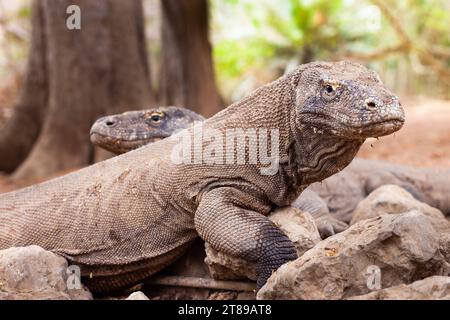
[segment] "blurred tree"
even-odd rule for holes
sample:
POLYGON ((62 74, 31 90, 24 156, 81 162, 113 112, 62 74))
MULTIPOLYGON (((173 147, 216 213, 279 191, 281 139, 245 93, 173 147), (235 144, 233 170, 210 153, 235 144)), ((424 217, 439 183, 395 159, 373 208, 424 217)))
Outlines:
POLYGON ((21 94, 18 102, 14 108, 14 112, 12 116, 2 129, 3 134, 0 137, 0 152, 2 156, 0 159, 0 171, 13 171, 25 158, 31 149, 39 133, 47 104, 47 98, 48 92, 47 88, 48 82, 45 68, 46 62, 44 44, 44 30, 42 6, 39 5, 38 1, 34 1, 32 11, 32 25, 34 26, 32 30, 30 52, 28 60, 27 71, 28 75, 24 80, 21 94))
POLYGON ((81 0, 62 0, 57 2, 50 0, 34 0, 32 10, 32 36, 27 68, 21 95, 12 117, 7 123, 0 138, 0 171, 11 171, 21 164, 15 173, 14 178, 33 178, 45 176, 59 170, 86 165, 92 162, 93 153, 89 138, 90 125, 100 116, 143 107, 154 101, 151 91, 143 25, 142 4, 140 0, 103 0, 99 1, 81 0), (67 7, 74 4, 81 7, 81 30, 70 30, 66 27, 67 7))
POLYGON ((178 105, 187 107, 207 117, 212 115, 219 111, 221 105, 215 82, 214 70, 211 52, 211 47, 208 36, 209 32, 208 15, 208 0, 162 0, 162 51, 158 95, 159 103, 165 105, 178 105))

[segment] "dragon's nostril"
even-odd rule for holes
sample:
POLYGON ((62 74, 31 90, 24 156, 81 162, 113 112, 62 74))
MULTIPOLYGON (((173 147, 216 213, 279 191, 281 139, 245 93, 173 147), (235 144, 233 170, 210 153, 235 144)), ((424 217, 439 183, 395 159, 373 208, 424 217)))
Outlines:
POLYGON ((367 101, 367 106, 370 108, 375 108, 376 106, 375 102, 371 101, 369 101, 368 103, 367 101))
POLYGON ((108 126, 113 126, 115 123, 115 121, 111 120, 107 120, 105 124, 108 126))

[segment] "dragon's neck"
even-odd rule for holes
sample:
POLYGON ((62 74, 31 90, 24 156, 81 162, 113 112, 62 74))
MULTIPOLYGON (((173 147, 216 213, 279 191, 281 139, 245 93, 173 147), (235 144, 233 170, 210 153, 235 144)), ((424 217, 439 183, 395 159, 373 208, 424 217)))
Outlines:
POLYGON ((336 136, 328 135, 315 129, 305 127, 301 130, 297 130, 293 135, 293 139, 287 152, 289 160, 288 166, 292 177, 292 182, 295 188, 302 190, 312 183, 321 181, 338 172, 345 168, 353 159, 364 141, 363 139, 357 140, 346 140, 336 136))

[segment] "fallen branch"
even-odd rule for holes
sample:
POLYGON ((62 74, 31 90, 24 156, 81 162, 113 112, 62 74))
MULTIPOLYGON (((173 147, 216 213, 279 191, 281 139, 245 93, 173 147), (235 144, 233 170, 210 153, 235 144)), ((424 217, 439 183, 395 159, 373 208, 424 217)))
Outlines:
POLYGON ((224 290, 241 291, 248 291, 252 292, 256 290, 256 285, 250 282, 236 281, 224 281, 205 278, 198 277, 176 276, 156 276, 156 277, 149 279, 146 283, 154 285, 172 286, 183 287, 201 288, 214 289, 224 290))

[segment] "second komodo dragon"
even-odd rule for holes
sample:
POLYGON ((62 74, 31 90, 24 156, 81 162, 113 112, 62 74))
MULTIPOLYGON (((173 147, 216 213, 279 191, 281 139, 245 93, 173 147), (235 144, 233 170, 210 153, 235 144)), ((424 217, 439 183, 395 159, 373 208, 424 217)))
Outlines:
MULTIPOLYGON (((196 134, 189 128, 179 134, 64 176, 43 183, 0 195, 0 249, 35 244, 66 257, 71 263, 80 266, 84 282, 91 290, 104 292, 131 286, 166 266, 181 256, 198 235, 216 250, 256 263, 257 275, 257 287, 263 286, 273 271, 286 262, 297 258, 293 244, 266 216, 273 208, 288 205, 310 184, 322 180, 339 171, 349 164, 365 139, 390 134, 400 129, 404 122, 404 114, 397 97, 386 89, 375 73, 358 64, 346 62, 327 63, 317 62, 303 65, 277 80, 256 90, 246 98, 234 104, 203 122, 203 128, 223 134, 229 129, 278 129, 279 169, 271 175, 262 170, 268 165, 247 161, 243 163, 174 162, 173 151, 180 147, 180 137, 191 137, 196 134)), ((190 155, 200 153, 209 146, 210 141, 202 140, 194 143, 190 155)), ((244 150, 248 160, 254 147, 250 143, 244 150)))

